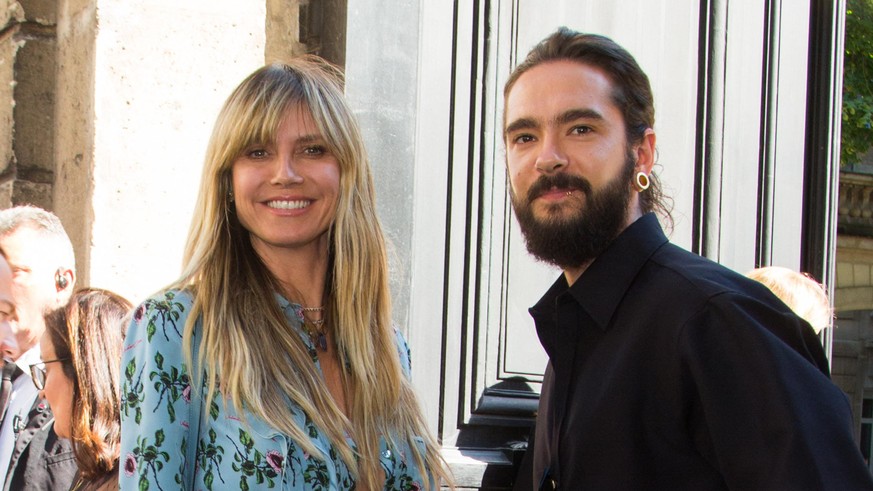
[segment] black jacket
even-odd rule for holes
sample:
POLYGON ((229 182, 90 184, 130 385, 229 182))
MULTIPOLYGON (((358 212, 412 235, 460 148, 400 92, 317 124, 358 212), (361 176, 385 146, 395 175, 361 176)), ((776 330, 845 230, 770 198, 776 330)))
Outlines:
POLYGON ((77 466, 70 442, 57 436, 53 430, 54 418, 45 400, 37 398, 28 415, 28 420, 18 432, 7 475, 4 491, 18 491, 22 490, 33 491, 69 491, 77 472, 77 466))

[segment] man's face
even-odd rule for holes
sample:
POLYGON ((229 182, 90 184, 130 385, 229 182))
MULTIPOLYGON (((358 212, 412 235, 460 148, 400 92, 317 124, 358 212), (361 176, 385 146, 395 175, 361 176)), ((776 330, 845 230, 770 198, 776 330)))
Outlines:
POLYGON ((0 339, 12 336, 12 328, 10 322, 16 318, 16 309, 12 294, 12 272, 6 260, 0 255, 0 339))
POLYGON ((1 332, 0 347, 3 357, 13 360, 37 344, 45 328, 43 316, 47 310, 58 307, 59 298, 55 280, 55 274, 57 270, 57 259, 50 251, 46 239, 33 228, 23 226, 0 238, 0 246, 6 254, 12 273, 11 295, 16 306, 15 315, 9 320, 9 329, 1 332))
POLYGON ((623 116, 611 99, 612 83, 600 69, 580 63, 562 60, 540 64, 519 77, 507 97, 504 136, 512 202, 530 252, 540 259, 565 268, 579 267, 595 257, 630 223, 639 215, 638 194, 632 191, 632 179, 637 159, 637 149, 627 146, 623 116))

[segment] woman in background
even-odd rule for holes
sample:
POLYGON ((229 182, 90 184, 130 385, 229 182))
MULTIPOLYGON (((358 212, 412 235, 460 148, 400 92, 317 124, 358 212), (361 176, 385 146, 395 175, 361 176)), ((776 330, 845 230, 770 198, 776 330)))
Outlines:
POLYGON ((118 472, 120 432, 119 369, 125 326, 124 317, 133 307, 127 300, 107 290, 88 288, 75 292, 66 306, 45 315, 46 329, 40 342, 42 362, 31 366, 31 374, 36 388, 42 391, 55 417, 54 429, 59 437, 71 440, 78 467, 78 474, 71 489, 79 491, 98 491, 118 489, 118 472))
POLYGON ((747 276, 765 285, 797 315, 807 321, 817 334, 832 325, 834 315, 824 286, 813 279, 807 273, 800 273, 785 267, 773 266, 768 266, 755 269, 749 272, 747 276))
POLYGON ((360 131, 344 99, 339 71, 315 56, 257 69, 232 92, 218 116, 208 148, 180 278, 137 308, 125 341, 122 419, 122 489, 176 489, 391 490, 436 489, 450 478, 417 402, 409 377, 409 354, 404 338, 392 327, 385 244, 376 212, 372 179, 360 131))

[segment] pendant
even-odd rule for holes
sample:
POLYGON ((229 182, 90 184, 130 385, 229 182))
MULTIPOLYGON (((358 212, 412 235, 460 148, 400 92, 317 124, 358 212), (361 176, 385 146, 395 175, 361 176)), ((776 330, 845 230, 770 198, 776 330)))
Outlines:
POLYGON ((327 342, 326 337, 324 333, 320 333, 319 332, 317 341, 318 347, 324 352, 328 351, 327 350, 327 342))

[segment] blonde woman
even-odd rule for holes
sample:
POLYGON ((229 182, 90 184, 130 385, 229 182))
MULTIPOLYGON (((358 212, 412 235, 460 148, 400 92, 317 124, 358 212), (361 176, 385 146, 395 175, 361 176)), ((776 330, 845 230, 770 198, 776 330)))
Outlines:
POLYGON ((122 368, 122 489, 357 489, 434 489, 450 478, 421 413, 410 383, 407 345, 391 323, 385 245, 376 213, 371 175, 359 129, 343 97, 339 72, 315 56, 280 65, 265 66, 251 74, 230 95, 217 119, 209 145, 180 279, 138 307, 128 330, 122 368))
POLYGON ((748 277, 765 285, 797 315, 805 320, 818 333, 832 325, 834 315, 824 286, 813 279, 805 273, 801 273, 784 267, 774 266, 768 266, 755 269, 747 273, 748 277))

